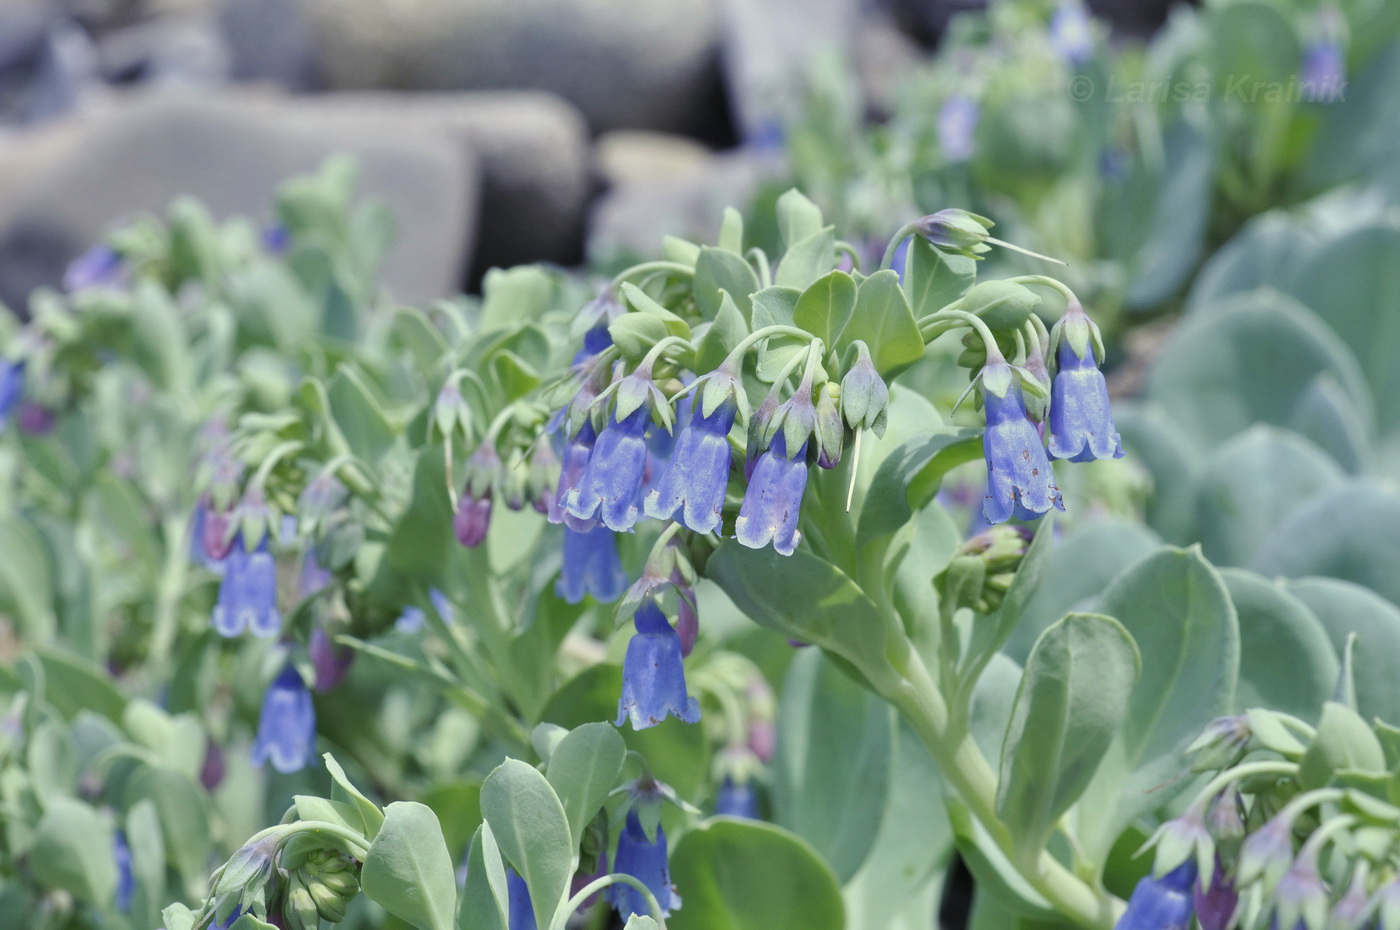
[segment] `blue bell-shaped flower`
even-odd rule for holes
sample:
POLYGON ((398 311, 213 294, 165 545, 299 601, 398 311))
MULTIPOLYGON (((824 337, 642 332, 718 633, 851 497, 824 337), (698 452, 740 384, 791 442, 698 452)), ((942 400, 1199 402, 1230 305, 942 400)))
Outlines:
MULTIPOLYGON (((636 810, 632 809, 628 812, 624 828, 619 838, 612 871, 634 876, 652 892, 665 915, 680 908, 682 900, 671 885, 667 857, 667 843, 664 829, 658 824, 654 841, 648 840, 636 810)), ((605 897, 625 922, 633 914, 649 915, 649 908, 641 893, 629 885, 618 883, 607 887, 605 897)))
POLYGON ((988 358, 981 375, 986 419, 984 438, 984 453, 988 471, 988 488, 982 511, 989 525, 1001 523, 1014 516, 1024 520, 1038 519, 1052 507, 1063 508, 1050 463, 1035 426, 1028 418, 1018 377, 1004 358, 988 358))
POLYGON ((807 442, 803 442, 792 456, 788 456, 784 431, 780 429, 774 436, 771 445, 759 458, 750 479, 736 524, 736 539, 749 548, 761 548, 771 543, 776 551, 784 555, 791 555, 802 536, 798 528, 801 503, 808 476, 806 461, 807 442))
POLYGON ((654 600, 647 599, 637 610, 633 618, 636 631, 628 645, 623 668, 622 690, 616 726, 630 718, 634 729, 639 730, 656 725, 672 714, 687 723, 697 723, 700 717, 699 701, 688 695, 685 681, 680 638, 654 600))
POLYGON ((601 602, 611 602, 621 596, 628 586, 628 578, 622 566, 618 551, 616 533, 602 526, 596 526, 584 532, 576 532, 566 526, 564 530, 562 570, 556 584, 556 591, 567 603, 580 603, 588 593, 601 602))
POLYGON ((256 766, 270 760, 273 768, 282 773, 295 772, 311 764, 315 756, 315 714, 311 696, 301 675, 289 662, 270 685, 265 695, 251 759, 256 766))
POLYGON ((736 416, 737 403, 727 399, 705 416, 703 403, 695 403, 688 425, 680 435, 669 466, 656 488, 647 497, 645 507, 647 515, 659 519, 669 519, 680 510, 679 523, 696 532, 707 533, 715 531, 720 525, 731 462, 731 450, 728 437, 736 416))
POLYGON ((1195 859, 1188 859, 1183 864, 1160 878, 1149 875, 1140 880, 1131 895, 1126 909, 1115 926, 1115 930, 1188 930, 1193 916, 1193 887, 1197 874, 1195 859))

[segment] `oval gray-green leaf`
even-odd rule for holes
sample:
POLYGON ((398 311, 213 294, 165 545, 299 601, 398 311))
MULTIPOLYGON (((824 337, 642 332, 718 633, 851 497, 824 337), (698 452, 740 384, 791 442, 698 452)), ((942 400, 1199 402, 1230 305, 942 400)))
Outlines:
POLYGON ((1077 800, 1090 781, 1124 719, 1141 666, 1137 647, 1122 625, 1110 617, 1073 612, 1046 630, 1031 651, 1017 694, 1001 758, 997 811, 1026 850, 1040 850, 1058 818, 1077 800))
POLYGON ((1331 694, 1340 669, 1337 654, 1323 624, 1308 606, 1279 583, 1242 569, 1225 569, 1221 573, 1237 612, 1240 629, 1241 652, 1240 675, 1236 701, 1237 710, 1259 707, 1287 712, 1309 721, 1315 721, 1323 703, 1331 694))
POLYGON ((548 926, 567 889, 574 867, 575 850, 565 810, 550 783, 533 767, 519 760, 508 758, 483 781, 481 796, 482 815, 491 826, 502 853, 529 887, 537 924, 542 927, 548 926))
POLYGON ((416 802, 401 801, 389 804, 384 810, 384 820, 366 855, 361 873, 361 886, 366 895, 391 914, 421 930, 452 930, 455 926, 457 891, 454 866, 436 816, 428 807, 416 802))
POLYGON ((671 879, 684 899, 684 906, 666 919, 669 930, 843 930, 844 910, 839 886, 826 864, 806 842, 775 825, 724 818, 705 822, 685 834, 671 854, 671 879))
POLYGON ((1358 709, 1366 719, 1379 718, 1388 722, 1400 721, 1400 677, 1395 674, 1395 656, 1400 654, 1400 609, 1374 592, 1354 583, 1330 578, 1304 578, 1285 582, 1287 590, 1310 608, 1325 629, 1334 649, 1340 654, 1349 635, 1356 634, 1357 644, 1352 661, 1358 709))
POLYGON ((583 725, 569 732, 552 750, 546 774, 564 809, 573 841, 576 846, 582 839, 584 829, 593 818, 615 785, 624 761, 626 747, 616 728, 609 724, 598 722, 583 725))
POLYGON ((778 725, 779 740, 774 765, 773 794, 775 821, 813 844, 843 883, 856 873, 871 848, 884 811, 891 776, 893 715, 890 706, 839 671, 819 651, 807 650, 794 658, 783 686, 778 725))

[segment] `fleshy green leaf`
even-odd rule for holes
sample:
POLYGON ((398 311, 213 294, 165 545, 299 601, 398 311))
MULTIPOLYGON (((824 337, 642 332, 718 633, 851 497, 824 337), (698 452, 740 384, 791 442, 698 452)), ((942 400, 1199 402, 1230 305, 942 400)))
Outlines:
POLYGON ((933 313, 960 299, 971 287, 976 277, 976 261, 970 257, 938 250, 918 236, 913 236, 910 241, 904 277, 904 284, 914 316, 918 319, 933 313))
POLYGON ((1286 712, 1309 721, 1315 720, 1322 704, 1330 695, 1339 671, 1338 657, 1321 621, 1300 599, 1288 592, 1281 582, 1273 582, 1246 570, 1228 569, 1221 571, 1239 618, 1241 649, 1240 675, 1236 706, 1239 711, 1259 706, 1286 712))
POLYGON ((396 917, 422 930, 452 930, 455 926, 457 891, 454 868, 437 818, 429 808, 416 802, 401 801, 389 804, 384 810, 384 820, 366 855, 361 872, 361 886, 366 895, 396 917))
POLYGON ((805 329, 824 340, 828 347, 835 344, 849 321, 856 305, 856 285, 850 275, 838 270, 827 273, 819 278, 803 291, 794 308, 794 321, 796 325, 805 329))
POLYGON ((472 838, 467 860, 466 883, 463 891, 458 923, 461 930, 507 930, 509 922, 509 899, 505 867, 489 823, 483 821, 472 838))
POLYGON ((863 340, 870 348, 873 363, 881 376, 889 379, 923 357, 925 345, 895 271, 886 269, 875 273, 859 284, 854 312, 837 345, 839 352, 856 340, 863 340))
POLYGON ((36 828, 36 838, 29 860, 35 879, 43 886, 67 892, 88 905, 100 908, 107 906, 116 890, 118 876, 113 854, 113 838, 111 826, 105 818, 90 806, 72 798, 58 797, 51 799, 36 828))
POLYGON ((1030 654, 1013 709, 1001 759, 997 812, 1025 850, 1040 850, 1058 819, 1087 787, 1123 720, 1142 664, 1135 643, 1118 622, 1102 615, 1071 613, 1043 633, 1030 654))
POLYGON ((721 292, 727 292, 746 320, 750 318, 751 310, 750 297, 761 285, 752 267, 739 255, 729 250, 703 246, 696 264, 692 287, 695 298, 706 319, 714 319, 719 312, 722 302, 721 292))
POLYGON ((555 747, 550 757, 546 775, 564 808, 574 845, 581 842, 585 827, 593 818, 616 783, 624 760, 626 747, 616 728, 609 724, 600 722, 586 724, 571 731, 555 747))
POLYGON ((803 837, 821 853, 843 883, 855 874, 872 846, 885 806, 892 769, 892 712, 888 704, 850 680, 814 649, 795 657, 784 683, 777 730, 780 736, 774 767, 773 790, 775 822, 803 837))
POLYGON ((502 852, 528 885, 538 926, 548 926, 568 887, 574 864, 575 851, 565 810, 550 784, 535 768, 521 761, 508 758, 484 780, 481 798, 483 816, 491 825, 502 852))
POLYGON ((667 918, 668 929, 683 930, 840 930, 844 925, 843 905, 837 882, 825 864, 806 843, 781 828, 759 822, 722 819, 706 822, 686 833, 674 849, 671 859, 671 877, 684 899, 684 906, 667 918))

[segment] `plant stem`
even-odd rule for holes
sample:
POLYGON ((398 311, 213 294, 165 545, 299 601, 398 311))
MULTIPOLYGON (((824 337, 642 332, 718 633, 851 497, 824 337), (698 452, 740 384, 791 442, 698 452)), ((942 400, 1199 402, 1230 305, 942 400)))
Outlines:
POLYGON ((666 924, 663 912, 655 896, 647 886, 636 878, 625 873, 610 873, 594 880, 586 885, 564 903, 563 907, 557 910, 551 923, 550 930, 564 930, 569 917, 592 895, 611 885, 619 883, 626 884, 632 887, 642 895, 661 930, 665 930, 666 924))
POLYGON ((990 764, 961 722, 951 719, 946 703, 917 653, 911 649, 900 692, 885 696, 903 713, 939 765, 942 776, 1003 853, 1025 878, 1060 914, 1087 930, 1112 930, 1115 910, 1122 904, 1094 888, 1046 852, 1041 852, 1031 868, 1027 868, 1005 824, 1000 821, 996 809, 996 776, 990 764))

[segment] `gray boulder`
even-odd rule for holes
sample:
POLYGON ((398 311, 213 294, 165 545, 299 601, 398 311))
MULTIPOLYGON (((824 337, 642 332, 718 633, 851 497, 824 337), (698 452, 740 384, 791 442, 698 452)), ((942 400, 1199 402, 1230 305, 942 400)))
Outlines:
POLYGON ((577 105, 595 132, 618 128, 642 128, 703 134, 720 109, 722 90, 719 68, 720 24, 713 0, 395 0, 299 0, 311 24, 320 78, 332 89, 386 88, 424 90, 521 88, 555 92, 577 105))
POLYGON ((367 92, 314 95, 290 98, 274 105, 291 109, 298 126, 366 137, 390 137, 401 131, 431 132, 450 140, 466 161, 480 166, 481 176, 477 248, 467 281, 474 286, 488 268, 537 261, 576 264, 582 259, 587 210, 595 185, 588 130, 577 110, 556 96, 534 92, 421 93, 367 92))
POLYGON ((97 240, 113 223, 142 212, 163 212, 175 196, 188 193, 202 200, 216 216, 243 214, 270 220, 272 192, 288 176, 311 171, 333 152, 349 152, 360 160, 363 195, 383 200, 398 218, 398 238, 385 267, 386 286, 402 301, 422 301, 455 292, 471 250, 478 174, 467 155, 439 133, 402 126, 393 135, 371 136, 352 127, 302 126, 281 108, 238 97, 177 95, 172 93, 121 100, 105 111, 87 114, 23 136, 0 155, 0 301, 20 309, 33 286, 59 284, 66 264, 97 240))

